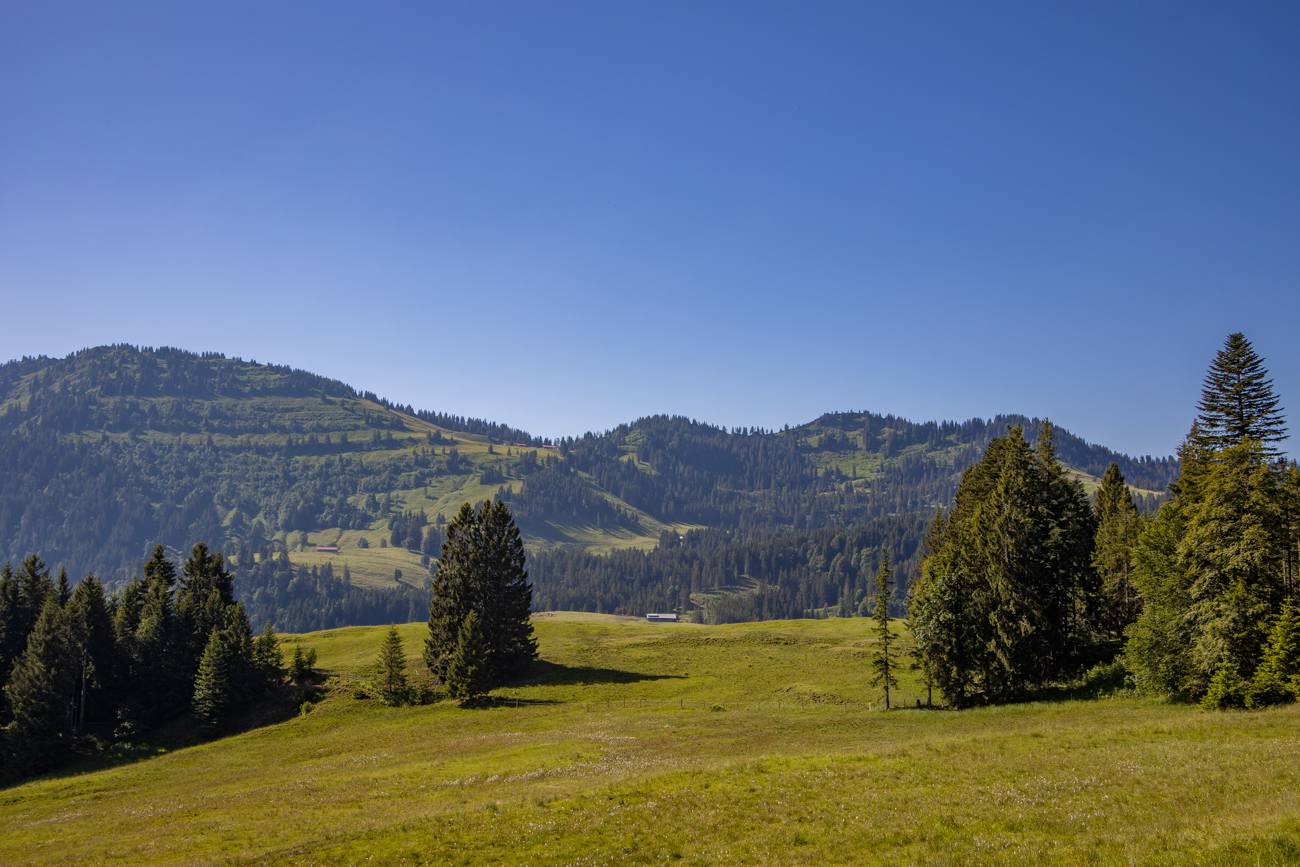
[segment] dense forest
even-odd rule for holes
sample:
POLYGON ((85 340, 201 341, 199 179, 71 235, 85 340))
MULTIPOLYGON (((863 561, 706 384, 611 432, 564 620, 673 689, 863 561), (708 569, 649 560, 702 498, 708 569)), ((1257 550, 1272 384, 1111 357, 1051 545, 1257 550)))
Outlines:
MULTIPOLYGON (((123 584, 157 543, 177 555, 202 541, 225 553, 255 626, 269 618, 286 629, 406 619, 415 592, 431 572, 402 583, 362 586, 345 580, 341 569, 294 563, 295 539, 349 533, 410 550, 428 567, 438 549, 410 524, 440 520, 462 503, 497 495, 511 504, 535 561, 541 603, 634 612, 648 599, 676 606, 685 598, 705 600, 724 619, 853 608, 842 599, 846 580, 855 602, 866 586, 857 566, 831 568, 837 557, 811 554, 841 534, 868 533, 950 505, 964 469, 978 459, 993 438, 1018 423, 1031 441, 1042 422, 1018 416, 920 424, 870 413, 829 414, 799 428, 730 430, 683 418, 656 415, 605 432, 551 442, 499 423, 413 409, 330 379, 291 368, 173 349, 144 349, 118 345, 85 350, 61 359, 27 358, 0 366, 0 555, 16 562, 34 552, 78 575, 93 570, 109 587, 123 584), (603 559, 585 553, 588 546, 632 536, 651 548, 658 539, 685 537, 682 547, 603 559), (753 552, 779 544, 803 553, 782 556, 778 567, 745 566, 768 561, 753 552), (666 565, 699 545, 720 552, 688 566, 666 565), (626 570, 666 569, 664 579, 630 578, 626 570), (683 597, 682 569, 705 570, 683 597), (620 602, 600 582, 629 589, 620 602)), ((1154 511, 1179 469, 1174 458, 1130 458, 1057 431, 1057 456, 1072 472, 1095 481, 1114 462, 1129 482, 1138 511, 1154 511)), ((904 544, 892 555, 905 562, 915 554, 904 544)))
MULTIPOLYGON (((267 628, 255 639, 243 605, 234 598, 233 578, 221 555, 198 543, 179 568, 158 545, 141 569, 143 574, 110 595, 93 573, 71 587, 64 570, 55 578, 40 557, 28 556, 17 569, 6 563, 0 573, 0 783, 52 769, 78 754, 93 754, 105 743, 135 739, 188 710, 200 732, 214 731, 234 712, 280 685, 285 674, 277 637, 267 628)), ((312 662, 296 656, 293 672, 300 681, 308 675, 312 662)))
MULTIPOLYGON (((539 610, 577 610, 638 615, 652 611, 692 612, 704 622, 715 623, 810 617, 866 616, 866 599, 872 594, 882 546, 903 574, 918 566, 916 555, 927 525, 923 515, 906 515, 863 522, 850 527, 797 532, 693 530, 682 536, 666 532, 653 551, 625 550, 603 555, 561 550, 540 552, 529 561, 539 610)), ((890 604, 896 615, 906 611, 906 598, 898 587, 890 604)))

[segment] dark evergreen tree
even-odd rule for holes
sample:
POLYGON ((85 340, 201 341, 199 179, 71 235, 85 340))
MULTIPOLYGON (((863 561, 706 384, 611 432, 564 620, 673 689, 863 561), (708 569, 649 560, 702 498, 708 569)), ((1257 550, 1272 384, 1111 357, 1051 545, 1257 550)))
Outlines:
POLYGON ((1097 529, 1092 563, 1099 580, 1102 598, 1098 607, 1099 625, 1108 635, 1119 636, 1128 625, 1136 619, 1141 607, 1141 600, 1133 584, 1132 573, 1132 549, 1142 528, 1142 519, 1134 505, 1132 496, 1117 465, 1111 463, 1094 498, 1093 508, 1097 529))
POLYGON ((1199 694, 1226 654, 1242 677, 1250 677, 1267 636, 1268 622, 1282 601, 1281 566, 1285 544, 1281 526, 1277 480, 1258 442, 1250 440, 1212 454, 1190 481, 1195 497, 1185 497, 1186 530, 1178 543, 1179 566, 1190 576, 1190 608, 1185 613, 1194 625, 1193 659, 1198 675, 1187 687, 1199 694))
POLYGON ((195 683, 192 705, 195 719, 200 731, 210 733, 218 727, 233 704, 234 698, 230 675, 230 649, 226 646, 221 631, 213 631, 202 655, 195 683))
POLYGON ((70 650, 76 677, 72 701, 72 730, 79 734, 92 730, 102 734, 111 733, 120 687, 117 676, 119 653, 113 626, 112 615, 103 586, 95 575, 89 574, 72 590, 65 612, 69 632, 70 650))
POLYGON ((532 592, 525 569, 525 554, 519 531, 504 501, 484 501, 478 510, 466 503, 448 526, 437 575, 432 584, 433 595, 424 658, 430 670, 441 676, 446 670, 447 661, 456 648, 465 618, 472 612, 477 614, 487 647, 489 670, 494 681, 521 674, 538 654, 531 621, 532 592))
POLYGON ((277 685, 284 676, 284 660, 279 640, 269 621, 267 621, 262 632, 255 641, 254 648, 254 663, 267 687, 277 685))
POLYGON ((1227 338, 1223 349, 1218 352, 1204 380, 1198 419, 1202 444, 1213 450, 1222 450, 1252 440, 1260 444, 1267 455, 1277 455, 1274 444, 1288 437, 1280 401, 1274 393, 1272 380, 1268 378, 1268 372, 1252 345, 1241 333, 1233 333, 1227 338))
POLYGON ((1285 602, 1271 629, 1268 643, 1245 695, 1246 706, 1254 708, 1287 703, 1300 699, 1300 612, 1289 597, 1285 602))
POLYGON ((384 638, 376 664, 376 676, 380 694, 384 702, 391 705, 403 704, 408 699, 409 687, 406 673, 407 661, 400 635, 395 626, 391 626, 384 638))
POLYGON ((477 613, 470 610, 458 634, 457 643, 447 662, 444 682, 447 695, 460 701, 463 706, 473 704, 489 691, 492 675, 489 647, 485 639, 477 613))
POLYGON ((54 594, 50 593, 29 637, 26 648, 15 663, 5 690, 13 718, 8 731, 6 774, 11 779, 44 771, 54 767, 69 755, 73 746, 72 711, 76 674, 66 615, 54 594))
POLYGON ((1052 429, 1046 423, 1036 450, 1031 450, 1017 427, 990 442, 982 460, 965 471, 937 550, 925 558, 920 581, 912 596, 910 620, 926 670, 951 703, 961 707, 977 697, 1001 701, 1055 679, 1068 667, 1079 641, 1086 638, 1095 586, 1091 567, 1092 519, 1080 484, 1066 477, 1055 458, 1052 429))
POLYGON ((177 574, 175 565, 167 555, 165 547, 159 543, 153 549, 149 559, 143 567, 145 581, 150 584, 163 583, 169 590, 175 586, 177 579, 177 574))
POLYGON ((897 687, 897 654, 893 646, 896 640, 890 628, 889 601, 893 585, 892 574, 887 552, 882 549, 880 571, 876 578, 876 591, 874 595, 872 632, 875 638, 875 646, 869 655, 872 671, 870 682, 872 686, 883 690, 886 710, 890 708, 890 689, 897 687))
POLYGON ((186 637, 182 632, 174 613, 172 592, 165 581, 159 580, 148 583, 137 628, 123 649, 132 657, 133 695, 125 716, 135 729, 146 730, 180 712, 192 698, 192 680, 184 670, 186 637))

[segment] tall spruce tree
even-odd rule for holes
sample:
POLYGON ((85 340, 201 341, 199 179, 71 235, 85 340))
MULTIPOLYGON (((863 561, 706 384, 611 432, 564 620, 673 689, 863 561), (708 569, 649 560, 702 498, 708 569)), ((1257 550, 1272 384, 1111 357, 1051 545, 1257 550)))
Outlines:
POLYGON ((1132 495, 1116 463, 1112 462, 1103 477, 1092 505, 1097 527, 1092 563, 1099 580, 1102 600, 1098 610, 1100 627, 1111 636, 1119 636, 1127 626, 1137 618, 1142 603, 1132 580, 1132 549, 1142 528, 1142 519, 1134 505, 1132 495))
POLYGON ((230 676, 230 649, 226 646, 221 631, 213 631, 202 655, 195 682, 192 705, 195 719, 201 732, 210 733, 218 727, 234 702, 233 691, 230 676))
POLYGON ((394 705, 403 703, 408 699, 409 685, 406 673, 407 661, 400 635, 395 626, 391 626, 384 638, 376 664, 376 676, 381 697, 386 704, 394 705))
POLYGON ((110 609, 103 585, 94 574, 87 574, 72 591, 65 609, 73 664, 76 678, 72 702, 72 730, 80 735, 90 729, 103 732, 114 723, 118 690, 117 665, 119 658, 110 609))
POLYGON ((1251 440, 1213 453, 1201 467, 1190 489, 1196 492, 1195 498, 1185 498, 1185 533, 1178 542, 1179 565, 1190 575, 1190 609, 1184 613, 1192 620, 1196 632, 1192 649, 1199 677, 1189 685, 1193 692, 1200 692, 1226 655, 1243 677, 1250 677, 1267 636, 1268 619, 1282 602, 1281 565, 1284 546, 1277 480, 1259 443, 1251 440))
POLYGON ((891 567, 887 551, 882 545, 880 571, 876 578, 873 609, 873 624, 872 631, 876 641, 875 646, 869 655, 872 671, 870 682, 872 686, 883 690, 886 710, 890 708, 891 689, 897 687, 897 653, 894 649, 895 637, 891 631, 888 607, 893 584, 891 567))
POLYGON ((1269 639, 1254 676, 1246 692, 1245 702, 1248 707, 1256 708, 1292 702, 1300 698, 1300 611, 1291 599, 1286 599, 1271 629, 1269 639))
POLYGON ((1218 352, 1204 380, 1198 419, 1202 442, 1212 450, 1221 450, 1252 440, 1261 444, 1265 453, 1270 456, 1278 454, 1274 444, 1286 439, 1287 433, 1279 398, 1274 394, 1272 381, 1260 357, 1241 332, 1228 335, 1223 349, 1218 352))
POLYGON ((14 778, 41 772, 55 766, 69 755, 73 746, 72 707, 76 676, 66 615, 54 593, 50 593, 28 639, 27 646, 16 662, 5 689, 13 717, 9 732, 7 776, 14 778))
POLYGON ((450 656, 455 652, 466 616, 475 612, 486 643, 488 669, 494 682, 522 673, 538 654, 531 621, 532 592, 525 566, 525 554, 520 534, 506 504, 499 499, 494 502, 485 500, 477 510, 466 502, 448 526, 437 573, 432 583, 433 595, 430 608, 429 633, 423 656, 431 672, 444 677, 450 656))
POLYGON ((1095 583, 1091 566, 1092 518, 1081 484, 1068 478, 1055 459, 1052 428, 1045 423, 1037 449, 1031 449, 1018 426, 990 442, 982 459, 965 470, 936 550, 932 541, 910 607, 910 619, 924 666, 950 703, 959 707, 977 700, 1004 700, 1057 678, 1069 665, 1078 642, 1086 638, 1095 583))
POLYGON ((447 663, 445 681, 445 686, 448 696, 460 700, 463 707, 472 704, 489 691, 491 683, 490 651, 481 627, 481 622, 476 612, 471 611, 467 616, 458 634, 457 644, 447 663))

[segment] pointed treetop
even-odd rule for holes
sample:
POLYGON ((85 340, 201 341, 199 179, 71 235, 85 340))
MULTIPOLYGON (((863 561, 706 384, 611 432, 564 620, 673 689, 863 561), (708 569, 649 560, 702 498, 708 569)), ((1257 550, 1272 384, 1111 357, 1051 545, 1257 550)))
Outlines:
POLYGON ((1268 445, 1288 438, 1283 413, 1262 359, 1242 333, 1233 333, 1227 338, 1223 349, 1218 352, 1204 379, 1202 397, 1198 405, 1198 435, 1203 445, 1218 450, 1239 444, 1248 439, 1260 441, 1268 454, 1277 454, 1278 450, 1268 445))

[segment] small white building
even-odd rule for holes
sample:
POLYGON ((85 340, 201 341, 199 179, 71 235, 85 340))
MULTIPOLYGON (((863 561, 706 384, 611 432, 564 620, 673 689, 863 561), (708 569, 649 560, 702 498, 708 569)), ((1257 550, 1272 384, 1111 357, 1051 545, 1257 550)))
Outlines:
POLYGON ((678 622, 679 620, 677 613, 646 613, 646 619, 650 622, 678 622))

